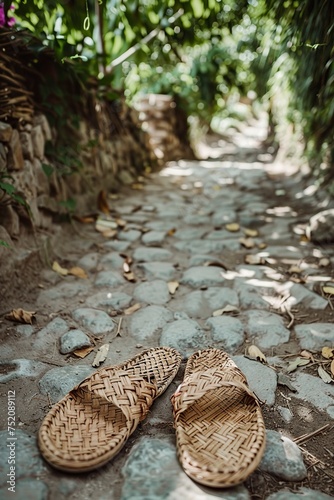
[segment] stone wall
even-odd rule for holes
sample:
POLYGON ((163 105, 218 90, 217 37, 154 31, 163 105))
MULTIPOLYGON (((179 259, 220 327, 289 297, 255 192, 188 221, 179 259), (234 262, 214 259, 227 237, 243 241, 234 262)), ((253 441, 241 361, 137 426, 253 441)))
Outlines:
POLYGON ((78 168, 63 175, 61 165, 46 156, 46 142, 54 143, 58 131, 50 129, 47 118, 41 114, 33 116, 31 123, 19 124, 17 129, 6 123, 0 121, 0 181, 15 185, 16 193, 25 199, 31 209, 31 217, 30 221, 25 209, 0 190, 0 238, 10 244, 19 237, 22 225, 31 224, 36 228, 50 229, 54 216, 65 211, 68 200, 74 200, 76 212, 82 213, 86 210, 93 212, 97 209, 96 201, 99 190, 115 189, 121 184, 133 182, 146 166, 157 166, 157 160, 149 145, 147 135, 141 130, 136 113, 124 104, 114 119, 120 126, 111 125, 110 113, 105 109, 101 109, 98 115, 99 122, 95 128, 87 121, 81 121, 77 130, 68 130, 73 136, 73 143, 79 146, 78 168), (10 177, 3 176, 6 172, 10 177))

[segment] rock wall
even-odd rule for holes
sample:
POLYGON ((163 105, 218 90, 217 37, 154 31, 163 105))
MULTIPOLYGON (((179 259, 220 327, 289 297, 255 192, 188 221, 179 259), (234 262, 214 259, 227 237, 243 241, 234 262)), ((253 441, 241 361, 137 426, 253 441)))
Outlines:
POLYGON ((79 146, 78 168, 65 168, 65 174, 60 161, 48 158, 46 144, 55 142, 57 131, 51 129, 46 116, 39 114, 33 116, 31 123, 21 123, 16 129, 4 122, 0 122, 0 182, 10 183, 16 188, 15 193, 22 197, 30 207, 31 215, 30 220, 25 208, 0 188, 0 238, 10 244, 20 236, 20 230, 23 224, 30 224, 37 228, 47 229, 52 225, 54 216, 67 210, 69 200, 73 200, 76 212, 95 211, 97 195, 100 190, 114 189, 121 184, 133 182, 138 174, 142 172, 146 166, 157 166, 157 159, 149 145, 147 134, 141 130, 136 113, 125 105, 111 118, 106 108, 102 108, 98 114, 99 122, 95 128, 87 121, 81 121, 77 129, 69 131, 73 136, 73 143, 79 146))

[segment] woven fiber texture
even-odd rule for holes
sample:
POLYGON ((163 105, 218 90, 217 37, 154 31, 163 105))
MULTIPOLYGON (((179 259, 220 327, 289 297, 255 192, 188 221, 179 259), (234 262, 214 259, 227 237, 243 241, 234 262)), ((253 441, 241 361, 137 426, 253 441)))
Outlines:
POLYGON ((73 472, 82 472, 92 470, 106 463, 119 452, 127 440, 147 414, 154 400, 164 392, 175 376, 181 363, 181 356, 175 349, 159 347, 146 350, 135 357, 119 365, 100 369, 84 380, 52 408, 43 421, 38 434, 38 442, 41 453, 50 464, 58 469, 73 472))
POLYGON ((186 474, 194 480, 208 486, 221 488, 234 486, 244 481, 258 466, 265 448, 265 428, 259 402, 248 386, 244 375, 226 353, 217 349, 207 349, 198 352, 189 358, 186 367, 184 380, 171 399, 173 404, 178 458, 186 474))

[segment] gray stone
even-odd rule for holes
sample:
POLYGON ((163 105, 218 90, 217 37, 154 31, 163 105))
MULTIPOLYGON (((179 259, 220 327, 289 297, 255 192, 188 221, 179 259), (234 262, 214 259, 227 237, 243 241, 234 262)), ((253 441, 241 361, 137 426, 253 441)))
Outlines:
MULTIPOLYGON (((212 489, 197 484, 193 481, 185 474, 180 465, 176 456, 175 446, 171 439, 166 437, 146 437, 140 439, 132 449, 122 471, 124 479, 120 500, 155 500, 159 499, 178 500, 181 498, 184 500, 206 500, 212 497, 212 489)), ((218 490, 214 492, 214 497, 226 500, 249 500, 249 495, 247 489, 241 485, 240 486, 222 491, 218 490)))
POLYGON ((148 340, 152 340, 155 334, 169 321, 173 320, 173 315, 170 311, 163 307, 155 305, 152 305, 140 310, 136 312, 130 317, 129 322, 129 330, 132 335, 139 340, 143 341, 148 340))
POLYGON ((58 486, 58 492, 66 497, 67 497, 77 489, 77 483, 75 480, 67 479, 64 478, 59 481, 58 486))
POLYGON ((240 307, 244 309, 270 309, 270 303, 263 299, 261 294, 259 290, 254 286, 248 285, 243 281, 236 279, 234 283, 234 288, 238 294, 239 297, 240 307))
POLYGON ((34 157, 34 153, 33 146, 31 138, 31 134, 26 132, 21 132, 20 135, 20 140, 22 148, 23 155, 25 159, 27 159, 31 161, 33 161, 34 157))
POLYGON ((221 274, 223 270, 219 267, 213 266, 197 266, 190 268, 185 271, 181 280, 182 284, 188 285, 194 288, 208 287, 221 284, 225 281, 221 274))
POLYGON ((45 140, 42 129, 41 125, 37 125, 32 129, 31 133, 31 137, 33 146, 34 154, 38 159, 42 160, 44 157, 45 140))
POLYGON ((135 288, 133 296, 137 301, 141 302, 145 302, 148 304, 154 304, 161 305, 165 304, 170 300, 170 296, 169 292, 168 287, 165 281, 159 280, 152 281, 140 284, 135 288))
POLYGON ((78 266, 88 271, 93 271, 96 269, 100 255, 99 254, 94 252, 95 253, 90 253, 83 256, 78 262, 78 266))
POLYGON ((318 490, 309 489, 309 488, 302 487, 297 491, 294 492, 290 490, 286 489, 281 490, 268 496, 266 500, 294 500, 299 498, 305 500, 330 500, 334 498, 333 496, 330 496, 318 490))
POLYGON ((39 348, 43 347, 45 348, 52 344, 54 345, 55 341, 63 334, 69 330, 69 327, 66 321, 59 317, 55 317, 46 327, 43 328, 37 333, 35 342, 34 343, 34 347, 38 349, 39 348))
POLYGON ((118 236, 119 240, 124 240, 132 243, 139 239, 141 236, 141 231, 135 230, 127 230, 129 231, 124 230, 120 232, 118 236))
POLYGON ((33 334, 34 330, 34 327, 31 325, 20 325, 16 327, 16 332, 20 335, 24 336, 25 337, 29 337, 33 334))
POLYGON ((37 480, 25 479, 19 481, 15 487, 15 490, 9 490, 10 485, 9 483, 7 487, 0 489, 0 498, 3 500, 9 500, 13 498, 13 491, 15 491, 14 495, 16 500, 47 500, 49 493, 48 486, 44 482, 37 480))
POLYGON ((90 308, 80 308, 73 311, 72 315, 73 319, 89 330, 91 332, 95 334, 101 334, 113 332, 115 328, 115 324, 111 317, 107 313, 103 311, 90 308))
POLYGON ((151 245, 152 246, 162 244, 166 236, 166 232, 160 231, 153 231, 153 230, 146 233, 142 236, 142 242, 147 245, 151 245))
POLYGON ((56 300, 67 300, 71 298, 78 297, 82 296, 87 290, 86 285, 80 282, 66 283, 61 283, 54 287, 47 290, 42 291, 39 295, 37 301, 38 305, 40 306, 52 304, 56 300))
POLYGON ((307 470, 304 464, 302 452, 297 445, 291 440, 275 431, 267 430, 266 433, 266 446, 264 454, 259 467, 264 471, 274 475, 281 479, 288 481, 302 481, 307 475, 307 470))
MULTIPOLYGON (((265 257, 270 256, 276 257, 280 259, 287 258, 300 260, 303 256, 305 252, 301 246, 297 247, 292 245, 290 240, 290 244, 284 245, 278 246, 280 245, 274 246, 268 246, 262 251, 258 254, 265 257)), ((289 233, 286 235, 291 239, 291 234, 289 233)))
POLYGON ((300 344, 303 349, 320 350, 325 346, 332 347, 334 344, 334 324, 330 323, 314 323, 310 324, 295 325, 295 332, 300 344))
POLYGON ((2 373, 0 377, 0 383, 2 383, 22 377, 35 377, 39 375, 46 370, 48 365, 41 362, 35 360, 21 359, 17 359, 9 361, 0 361, 0 367, 2 367, 2 373), (3 372, 10 371, 7 373, 3 373, 3 372))
MULTIPOLYGON (((35 477, 45 470, 44 464, 37 445, 36 438, 19 429, 16 429, 15 434, 16 439, 15 446, 16 486, 18 487, 21 482, 21 478, 27 477, 35 477)), ((9 437, 7 430, 0 431, 0 469, 3 471, 9 471, 8 457, 9 453, 9 449, 6 445, 10 442, 6 439, 9 437)), ((2 485, 6 484, 7 479, 6 474, 1 474, 0 483, 2 485)), ((11 498, 17 497, 11 493, 11 498)), ((0 498, 4 498, 1 495, 0 498)))
POLYGON ((175 232, 174 237, 180 240, 190 240, 192 241, 196 239, 201 239, 207 231, 207 229, 194 228, 190 227, 192 228, 184 228, 180 229, 175 232))
POLYGON ((239 302, 237 293, 235 291, 225 287, 210 287, 208 290, 204 291, 203 295, 207 302, 211 310, 214 311, 223 308, 228 305, 231 305, 237 307, 239 306, 239 302))
POLYGON ((253 392, 257 395, 260 400, 265 402, 267 406, 272 406, 275 402, 275 394, 277 386, 277 376, 275 371, 267 366, 264 365, 259 362, 251 360, 239 355, 237 356, 233 356, 233 359, 242 372, 245 374, 249 385, 253 392))
POLYGON ((247 322, 247 326, 246 328, 248 336, 260 348, 266 349, 289 341, 290 331, 285 327, 283 318, 281 316, 265 311, 250 310, 246 312, 244 316, 247 322))
POLYGON ((186 224, 198 226, 199 225, 204 225, 208 227, 210 226, 210 217, 207 215, 193 214, 189 214, 184 217, 184 223, 186 224))
POLYGON ((234 233, 223 229, 219 230, 215 230, 208 233, 206 237, 209 240, 218 240, 237 239, 238 241, 238 246, 240 246, 239 244, 239 240, 242 235, 243 234, 239 231, 234 233))
POLYGON ((111 252, 103 256, 100 261, 103 266, 104 269, 122 269, 124 262, 124 258, 122 258, 119 254, 115 252, 111 252))
POLYGON ((130 242, 124 241, 113 240, 111 241, 106 242, 102 245, 106 248, 110 248, 115 250, 116 251, 122 252, 126 251, 129 247, 130 246, 130 242))
POLYGON ((212 224, 215 226, 219 226, 224 224, 231 223, 235 222, 237 220, 237 216, 236 211, 232 209, 234 208, 228 207, 226 208, 217 210, 212 216, 212 224))
POLYGON ((206 324, 210 326, 212 334, 212 338, 214 342, 214 346, 220 347, 225 350, 229 353, 234 353, 239 346, 243 343, 244 339, 244 328, 240 320, 236 318, 224 316, 219 316, 217 317, 209 318, 206 323, 206 324))
POLYGON ((300 284, 288 282, 282 286, 278 288, 278 290, 282 296, 288 296, 287 300, 284 303, 285 307, 290 309, 299 304, 302 304, 305 308, 316 309, 324 310, 328 305, 328 301, 322 297, 318 294, 309 290, 304 286, 300 284))
POLYGON ((286 407, 278 406, 277 405, 277 409, 279 413, 285 422, 289 423, 293 419, 293 415, 290 409, 286 407))
POLYGON ((132 256, 134 260, 143 262, 162 261, 172 260, 173 254, 169 250, 161 248, 149 247, 150 248, 144 247, 137 247, 134 252, 132 256))
POLYGON ((320 377, 316 377, 302 372, 297 372, 293 381, 293 385, 298 391, 292 396, 304 401, 307 401, 318 409, 327 411, 327 413, 331 416, 333 412, 334 402, 334 385, 324 383, 320 377))
POLYGON ((151 262, 149 263, 142 263, 138 264, 138 268, 143 270, 146 278, 149 279, 160 279, 166 281, 168 281, 174 277, 176 271, 174 267, 171 263, 165 262, 151 262))
POLYGON ((58 401, 63 397, 78 384, 95 371, 95 369, 89 366, 78 365, 76 366, 71 366, 57 367, 50 370, 43 376, 39 382, 40 392, 45 395, 49 395, 53 403, 58 401))
POLYGON ((182 356, 187 357, 194 353, 194 351, 208 347, 208 341, 204 332, 195 320, 180 319, 165 326, 160 337, 160 345, 163 346, 172 347, 178 350, 182 356))
POLYGON ((24 160, 20 141, 19 136, 19 132, 13 128, 11 138, 8 145, 9 147, 7 158, 7 166, 8 170, 22 170, 24 167, 24 160))
POLYGON ((146 224, 146 227, 152 230, 167 232, 174 228, 173 222, 162 220, 153 220, 155 221, 151 221, 146 224))
POLYGON ((95 283, 96 286, 112 287, 116 287, 125 283, 125 280, 119 272, 115 271, 102 271, 104 272, 99 272, 96 278, 95 283))
POLYGON ((60 350, 61 354, 65 354, 70 353, 80 348, 87 347, 91 345, 90 339, 85 333, 78 329, 73 329, 63 335, 60 340, 60 350))
POLYGON ((221 262, 221 261, 212 255, 208 254, 197 254, 192 256, 189 260, 189 267, 193 267, 202 265, 209 262, 221 262))
POLYGON ((208 254, 222 252, 225 248, 231 251, 235 251, 239 250, 240 244, 238 239, 229 239, 219 240, 206 240, 208 239, 199 240, 187 241, 189 240, 175 242, 173 246, 178 250, 184 252, 208 254))
POLYGON ((1 121, 0 124, 0 142, 6 142, 8 143, 11 139, 13 131, 11 125, 1 121))
POLYGON ((116 310, 125 308, 129 306, 132 300, 132 297, 125 293, 121 292, 99 292, 87 298, 86 303, 89 307, 98 308, 104 307, 116 309, 116 310))

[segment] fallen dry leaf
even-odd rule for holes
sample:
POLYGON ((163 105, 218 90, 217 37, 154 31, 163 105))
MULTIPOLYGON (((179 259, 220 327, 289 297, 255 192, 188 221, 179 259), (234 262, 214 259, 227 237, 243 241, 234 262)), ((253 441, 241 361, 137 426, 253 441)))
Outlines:
POLYGON ((72 354, 73 354, 77 357, 82 358, 84 358, 94 350, 94 347, 90 346, 91 347, 85 347, 80 349, 74 350, 72 354))
POLYGON ((257 346, 253 345, 251 345, 250 347, 249 345, 248 352, 249 356, 255 358, 262 363, 266 363, 267 361, 265 356, 262 352, 257 346))
POLYGON ((99 232, 103 233, 104 236, 108 237, 112 237, 117 234, 117 229, 118 225, 117 224, 114 220, 110 219, 105 219, 101 217, 98 217, 95 224, 95 229, 99 232))
POLYGON ((95 222, 96 218, 97 217, 93 215, 81 216, 73 215, 73 218, 79 222, 84 223, 84 224, 91 223, 95 222))
POLYGON ((253 229, 247 228, 244 229, 244 234, 249 237, 257 237, 259 235, 258 231, 253 229))
POLYGON ((137 281, 135 276, 133 272, 131 271, 129 272, 124 272, 123 275, 129 282, 135 282, 137 281))
POLYGON ((54 261, 52 267, 53 270, 59 274, 59 275, 64 276, 68 275, 68 269, 61 267, 57 261, 54 261))
POLYGON ((296 359, 289 363, 288 367, 287 368, 287 372, 290 373, 296 370, 299 366, 303 366, 309 364, 311 360, 309 359, 308 359, 297 357, 296 359))
POLYGON ((102 212, 108 215, 110 214, 110 209, 108 204, 106 192, 103 190, 101 190, 98 195, 98 199, 97 203, 98 205, 98 209, 102 212))
POLYGON ((126 226, 127 222, 124 220, 120 218, 117 218, 115 222, 116 222, 119 227, 124 228, 126 226))
POLYGON ((300 356, 302 356, 304 358, 310 359, 313 363, 314 361, 314 357, 312 353, 306 350, 302 350, 304 351, 301 351, 300 356))
POLYGON ((322 356, 327 359, 331 359, 334 358, 334 347, 331 348, 326 346, 322 348, 322 356))
POLYGON ((80 267, 75 266, 68 270, 68 274, 75 276, 82 279, 87 279, 88 277, 87 272, 86 274, 85 270, 80 267))
POLYGON ((214 317, 223 315, 225 313, 239 313, 239 309, 234 306, 230 305, 226 305, 224 308, 214 311, 212 314, 214 317))
POLYGON ((125 261, 123 264, 123 270, 125 273, 129 273, 131 271, 130 266, 128 263, 128 262, 125 261))
POLYGON ((318 369, 318 373, 321 379, 326 383, 331 383, 333 380, 328 372, 323 369, 322 366, 319 366, 318 369))
POLYGON ((135 312, 141 308, 141 304, 139 303, 137 303, 124 310, 124 314, 127 315, 129 315, 135 312))
POLYGON ((92 364, 93 367, 97 367, 101 365, 100 364, 104 362, 108 354, 109 348, 109 344, 103 344, 98 350, 92 364))
POLYGON ((324 286, 322 289, 324 293, 328 294, 332 294, 330 295, 334 294, 334 287, 330 286, 324 286))
POLYGON ((173 295, 175 293, 179 286, 179 282, 175 281, 170 281, 172 282, 168 282, 168 289, 170 294, 173 295))
POLYGON ((142 190, 144 188, 143 184, 139 183, 133 183, 131 186, 132 189, 137 190, 142 190))
POLYGON ((265 249, 267 246, 267 244, 263 242, 262 242, 258 244, 258 248, 261 249, 265 249))
POLYGON ((292 264, 288 270, 289 273, 294 274, 294 273, 298 274, 302 273, 302 269, 299 266, 293 265, 292 264))
POLYGON ((331 363, 330 367, 332 375, 334 376, 334 359, 331 363))
POLYGON ((37 319, 35 317, 36 312, 28 311, 23 310, 22 308, 17 308, 19 309, 14 309, 9 313, 5 316, 5 318, 11 321, 16 321, 22 323, 29 324, 33 325, 32 324, 33 319, 37 319))
POLYGON ((240 238, 239 241, 241 245, 248 249, 254 248, 255 247, 255 243, 253 239, 251 238, 240 238))
POLYGON ((168 236, 173 236, 175 234, 176 230, 176 228, 171 228, 167 233, 168 236))
POLYGON ((236 232, 240 230, 240 225, 237 223, 230 223, 225 225, 226 230, 228 230, 230 232, 236 232))
POLYGON ((324 257, 319 260, 319 267, 326 267, 330 265, 330 261, 329 259, 324 257))
POLYGON ((261 257, 257 254, 253 255, 254 254, 249 254, 244 257, 245 263, 253 265, 265 264, 265 259, 261 257))

